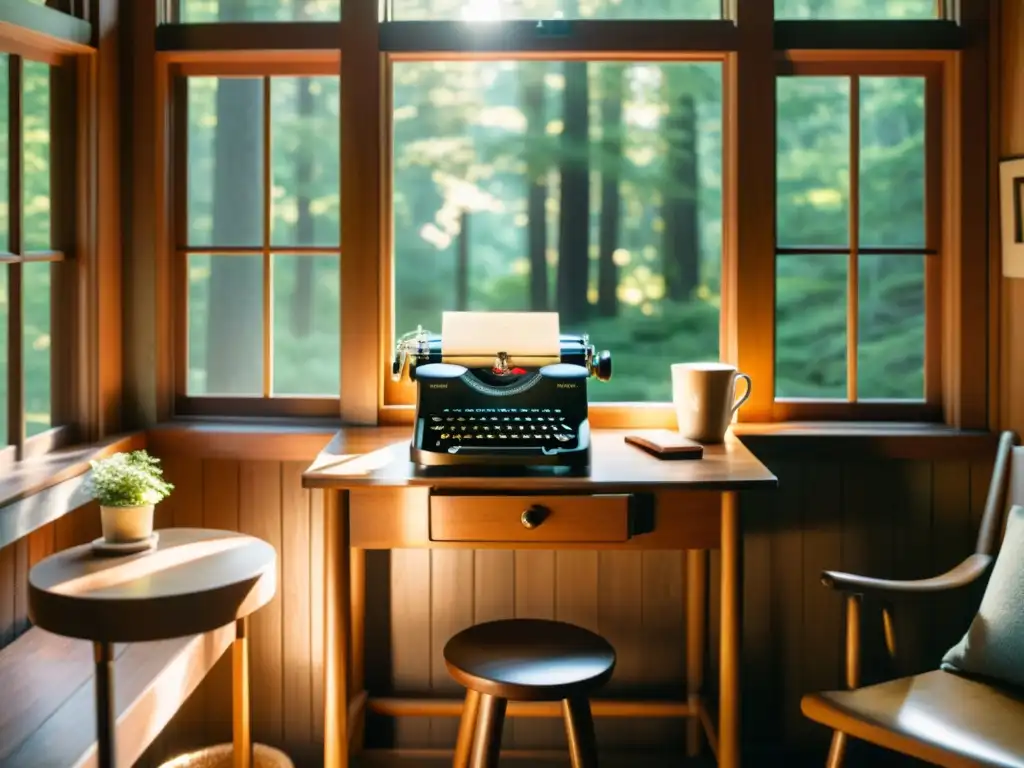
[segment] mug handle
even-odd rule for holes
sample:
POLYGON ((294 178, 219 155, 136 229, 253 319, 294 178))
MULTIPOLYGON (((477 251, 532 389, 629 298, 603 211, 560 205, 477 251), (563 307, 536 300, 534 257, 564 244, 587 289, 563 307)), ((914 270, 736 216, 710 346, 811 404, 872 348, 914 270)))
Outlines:
POLYGON ((744 404, 751 394, 752 388, 751 378, 745 373, 738 372, 735 377, 738 379, 743 379, 746 383, 746 390, 740 399, 735 402, 730 413, 735 414, 739 407, 744 404))

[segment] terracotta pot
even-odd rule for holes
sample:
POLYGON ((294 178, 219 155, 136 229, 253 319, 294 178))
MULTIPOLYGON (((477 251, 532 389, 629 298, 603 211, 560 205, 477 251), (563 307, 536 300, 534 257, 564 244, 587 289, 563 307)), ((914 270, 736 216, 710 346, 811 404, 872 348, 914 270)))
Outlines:
POLYGON ((102 533, 105 541, 109 543, 127 543, 145 540, 153 534, 154 504, 146 505, 127 507, 115 507, 101 506, 101 517, 102 533))

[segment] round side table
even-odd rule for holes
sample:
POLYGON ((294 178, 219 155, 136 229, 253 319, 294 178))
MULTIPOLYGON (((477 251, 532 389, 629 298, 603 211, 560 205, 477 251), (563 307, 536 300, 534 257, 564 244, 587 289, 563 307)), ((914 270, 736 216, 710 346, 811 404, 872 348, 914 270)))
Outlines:
POLYGON ((235 768, 248 768, 251 764, 248 687, 248 616, 271 600, 276 590, 276 553, 272 546, 259 539, 234 532, 203 529, 168 529, 160 531, 156 548, 145 553, 118 557, 96 553, 89 544, 69 549, 44 559, 31 569, 29 576, 28 613, 35 626, 59 635, 93 641, 95 654, 98 752, 100 768, 116 768, 113 672, 114 644, 163 640, 208 632, 235 621, 237 635, 232 647, 235 768))

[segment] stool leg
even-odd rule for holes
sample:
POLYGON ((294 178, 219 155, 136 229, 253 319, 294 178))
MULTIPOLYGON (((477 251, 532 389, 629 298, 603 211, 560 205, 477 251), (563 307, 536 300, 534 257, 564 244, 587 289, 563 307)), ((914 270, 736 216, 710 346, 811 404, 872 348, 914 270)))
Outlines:
POLYGON ((95 641, 94 646, 95 674, 95 698, 97 722, 98 752, 98 764, 100 768, 116 768, 116 717, 114 697, 113 662, 113 644, 95 641))
POLYGON ((453 768, 470 768, 470 755, 478 717, 481 695, 477 690, 468 689, 466 694, 463 711, 461 717, 460 724, 453 762, 453 768))
POLYGON ((566 731, 569 745, 572 768, 597 768, 598 764, 596 740, 593 721, 589 701, 586 697, 577 697, 563 700, 562 704, 566 731))
POLYGON ((498 763, 501 745, 503 725, 507 704, 507 699, 481 694, 480 698, 479 711, 472 751, 471 768, 498 768, 498 763))
POLYGON ((249 768, 252 764, 252 753, 251 734, 249 649, 248 644, 249 630, 248 617, 236 620, 236 637, 232 646, 232 697, 233 719, 233 768, 249 768))

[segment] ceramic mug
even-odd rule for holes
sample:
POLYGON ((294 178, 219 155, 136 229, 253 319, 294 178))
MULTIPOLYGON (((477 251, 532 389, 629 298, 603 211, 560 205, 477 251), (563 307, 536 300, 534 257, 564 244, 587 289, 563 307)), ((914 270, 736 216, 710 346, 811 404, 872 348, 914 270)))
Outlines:
POLYGON ((751 395, 751 378, 730 364, 713 362, 696 363, 679 363, 671 365, 673 401, 677 417, 678 430, 684 437, 702 443, 721 443, 736 411, 751 395), (746 380, 746 390, 740 399, 736 399, 736 379, 746 380))

